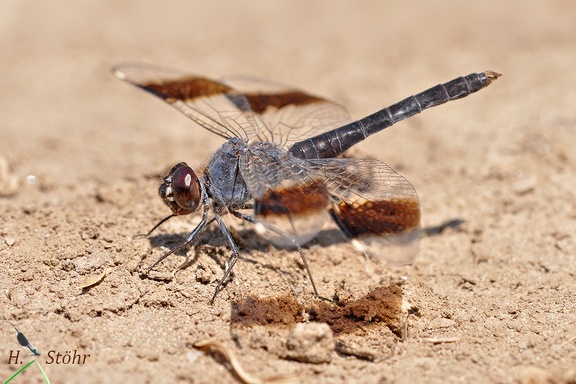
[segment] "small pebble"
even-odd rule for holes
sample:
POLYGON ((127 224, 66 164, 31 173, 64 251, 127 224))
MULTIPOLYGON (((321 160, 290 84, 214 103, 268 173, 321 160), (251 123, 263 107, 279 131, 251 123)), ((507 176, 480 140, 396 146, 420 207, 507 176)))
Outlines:
POLYGON ((512 186, 513 191, 518 195, 523 195, 531 192, 535 189, 537 182, 535 178, 525 177, 527 178, 522 178, 514 182, 512 186))
POLYGON ((439 317, 435 318, 431 321, 430 322, 427 327, 429 329, 435 329, 448 328, 453 327, 457 325, 455 321, 451 319, 443 318, 437 318, 439 317))
POLYGON ((285 358, 302 362, 316 364, 329 363, 332 359, 335 348, 335 344, 332 331, 327 323, 319 323, 311 322, 309 323, 299 323, 294 326, 287 338, 286 345, 285 358))

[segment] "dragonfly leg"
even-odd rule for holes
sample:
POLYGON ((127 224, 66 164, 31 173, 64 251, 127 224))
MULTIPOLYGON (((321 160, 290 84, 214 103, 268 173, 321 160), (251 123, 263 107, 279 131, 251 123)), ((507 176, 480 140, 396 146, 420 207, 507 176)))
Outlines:
MULTIPOLYGON (((198 235, 205 227, 208 223, 209 224, 214 221, 214 218, 209 221, 207 219, 210 207, 210 204, 204 204, 204 207, 201 221, 191 233, 187 237, 185 241, 169 251, 163 255, 157 260, 147 269, 146 273, 148 273, 155 267, 165 259, 172 254, 188 246, 192 245, 199 240, 198 235)), ((170 216, 163 221, 167 220, 170 216)))

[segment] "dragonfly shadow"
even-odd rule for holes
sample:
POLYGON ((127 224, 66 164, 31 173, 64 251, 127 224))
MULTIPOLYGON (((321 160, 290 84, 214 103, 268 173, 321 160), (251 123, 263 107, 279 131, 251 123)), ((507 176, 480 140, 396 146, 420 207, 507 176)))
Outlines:
MULTIPOLYGON (((271 248, 278 249, 282 249, 273 245, 264 238, 256 234, 255 230, 248 228, 242 228, 238 230, 232 230, 234 239, 241 252, 240 257, 246 260, 251 261, 246 256, 250 251, 269 252, 271 248)), ((302 249, 307 249, 312 246, 319 245, 325 247, 350 242, 338 228, 331 228, 320 231, 316 237, 308 243, 302 246, 302 249)), ((182 244, 185 240, 188 234, 186 233, 178 234, 160 234, 147 237, 148 240, 153 248, 159 248, 164 247, 172 249, 182 244)), ((200 236, 201 238, 195 243, 198 245, 208 244, 215 247, 228 247, 225 237, 217 227, 209 227, 204 230, 200 236)), ((437 236, 443 234, 447 229, 460 230, 466 221, 459 218, 454 218, 446 221, 437 225, 423 228, 422 231, 425 236, 437 236)), ((192 245, 184 247, 174 253, 174 255, 185 256, 192 245)))
MULTIPOLYGON (((264 268, 284 276, 292 275, 274 263, 269 263, 262 259, 252 256, 252 251, 263 253, 268 253, 272 251, 284 251, 297 253, 297 249, 287 249, 274 246, 265 238, 258 235, 254 229, 241 226, 239 229, 229 228, 240 251, 239 259, 252 264, 259 264, 264 268)), ((206 245, 210 247, 222 248, 223 252, 216 252, 208 250, 206 254, 225 269, 225 264, 232 253, 226 239, 218 227, 210 226, 204 230, 194 245, 185 246, 173 253, 170 257, 174 255, 179 257, 186 256, 192 247, 201 247, 206 245)), ((159 234, 146 237, 153 249, 162 248, 174 249, 185 242, 188 233, 181 233, 177 234, 159 234)), ((348 242, 340 230, 334 228, 321 231, 315 239, 302 246, 303 251, 315 245, 326 246, 348 242)), ((198 252, 195 256, 191 257, 184 268, 191 266, 198 260, 198 252)), ((157 261, 152 257, 151 262, 157 261)), ((164 254, 158 254, 158 258, 164 254)))
MULTIPOLYGON (((266 239, 258 235, 253 229, 242 227, 238 230, 231 230, 234 240, 240 251, 239 257, 245 262, 256 265, 257 264, 264 268, 287 278, 294 278, 291 273, 274 263, 270 263, 262 259, 251 256, 253 251, 266 254, 273 250, 283 250, 283 248, 277 247, 272 244, 266 239)), ((192 245, 183 247, 174 252, 173 256, 186 257, 191 247, 201 247, 207 244, 211 249, 207 249, 204 253, 215 261, 222 269, 226 269, 226 264, 232 255, 229 245, 218 227, 209 227, 204 230, 197 241, 192 245)), ((317 237, 302 247, 303 251, 313 246, 328 247, 332 245, 343 244, 349 241, 338 228, 330 228, 319 232, 317 237)), ((183 244, 189 234, 182 233, 178 234, 158 234, 147 238, 153 248, 166 248, 173 249, 183 244)), ((428 237, 442 235, 447 229, 459 231, 466 220, 457 218, 448 220, 435 226, 426 227, 422 229, 423 234, 428 237)), ((189 258, 181 267, 184 269, 198 262, 199 253, 195 252, 194 256, 189 258)), ((294 248, 287 251, 297 253, 294 248)))
POLYGON ((317 244, 321 246, 329 246, 339 244, 347 243, 350 241, 345 236, 339 229, 335 228, 327 229, 321 231, 314 240, 313 240, 306 246, 317 244))
POLYGON ((457 218, 455 219, 448 220, 438 225, 434 226, 430 226, 423 229, 423 233, 428 237, 441 235, 441 234, 448 229, 456 230, 460 230, 462 226, 466 221, 462 219, 457 218))
MULTIPOLYGON (((182 234, 158 234, 160 235, 148 236, 147 239, 152 247, 155 249, 164 247, 169 249, 173 249, 181 244, 185 241, 186 235, 182 234)), ((183 248, 175 252, 174 251, 174 255, 185 256, 190 247, 183 247, 183 248)))

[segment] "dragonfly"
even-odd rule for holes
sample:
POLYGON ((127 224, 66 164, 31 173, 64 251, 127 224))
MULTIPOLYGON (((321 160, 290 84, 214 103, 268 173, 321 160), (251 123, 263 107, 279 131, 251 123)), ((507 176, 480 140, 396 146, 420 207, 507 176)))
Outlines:
POLYGON ((25 335, 21 332, 15 327, 14 327, 17 333, 17 340, 21 346, 27 348, 32 352, 34 356, 40 356, 40 354, 32 345, 28 340, 25 335))
POLYGON ((200 126, 223 138, 225 142, 213 155, 201 172, 197 173, 183 161, 174 165, 161 182, 158 193, 172 213, 153 227, 149 234, 168 219, 201 211, 200 222, 181 244, 167 252, 148 268, 148 273, 167 257, 177 251, 197 244, 205 227, 215 222, 225 237, 232 254, 209 302, 213 303, 239 258, 239 248, 223 218, 227 214, 256 225, 257 232, 276 246, 296 249, 300 255, 316 296, 320 297, 301 247, 317 236, 326 221, 332 220, 345 236, 360 246, 363 251, 378 260, 398 265, 412 264, 416 256, 421 236, 419 199, 415 190, 408 180, 380 160, 346 157, 346 151, 356 144, 392 125, 434 106, 465 97, 486 87, 502 74, 491 70, 460 77, 412 96, 357 121, 353 122, 344 106, 289 86, 242 76, 231 76, 218 81, 184 71, 139 63, 118 65, 112 69, 115 76, 164 100, 200 126))

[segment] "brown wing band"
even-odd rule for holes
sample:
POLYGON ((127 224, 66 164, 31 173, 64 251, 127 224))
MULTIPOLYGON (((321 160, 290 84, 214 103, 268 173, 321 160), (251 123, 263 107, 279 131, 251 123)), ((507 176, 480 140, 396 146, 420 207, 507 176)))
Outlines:
MULTIPOLYGON (((234 89, 224 84, 200 77, 187 77, 180 79, 162 82, 151 82, 141 84, 140 87, 156 95, 169 102, 177 100, 190 100, 222 94, 232 94, 236 93, 234 89)), ((262 114, 269 106, 278 109, 291 105, 305 105, 325 101, 322 99, 297 90, 275 93, 249 93, 244 95, 248 101, 252 110, 257 113, 262 114)))
POLYGON ((263 217, 287 215, 291 217, 300 216, 304 216, 314 214, 320 210, 325 210, 329 203, 329 199, 327 191, 323 183, 318 181, 306 184, 302 184, 291 187, 281 187, 269 190, 262 198, 256 201, 256 214, 263 217))
POLYGON ((395 199, 386 201, 365 201, 361 203, 350 204, 346 202, 341 202, 332 206, 329 210, 332 217, 343 232, 350 238, 358 238, 377 235, 381 236, 394 234, 404 232, 418 227, 420 222, 420 210, 418 201, 411 199, 395 199))
POLYGON ((285 107, 289 105, 294 105, 298 106, 316 103, 325 101, 323 99, 298 91, 290 91, 286 92, 266 94, 265 93, 259 94, 245 94, 253 111, 262 114, 268 107, 272 107, 278 109, 285 107))
POLYGON ((176 100, 191 100, 201 97, 205 97, 233 92, 233 89, 223 84, 199 77, 189 77, 176 80, 157 83, 153 82, 141 84, 140 87, 152 93, 169 102, 172 102, 176 100))

